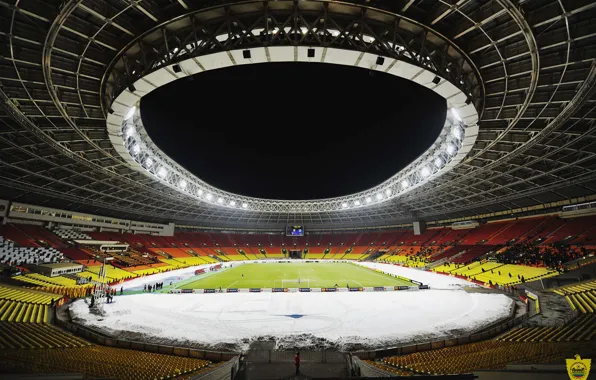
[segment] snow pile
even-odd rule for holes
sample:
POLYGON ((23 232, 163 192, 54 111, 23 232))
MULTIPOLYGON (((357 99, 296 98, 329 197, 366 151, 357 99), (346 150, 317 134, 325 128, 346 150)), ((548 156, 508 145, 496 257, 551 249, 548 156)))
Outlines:
POLYGON ((360 262, 356 264, 369 268, 380 270, 384 272, 400 276, 420 282, 425 285, 429 285, 430 289, 450 289, 459 288, 467 286, 473 287, 478 286, 477 284, 461 279, 455 277, 438 274, 418 269, 411 268, 389 264, 366 262, 360 262))
POLYGON ((215 349, 246 349, 252 341, 272 337, 285 348, 312 348, 313 342, 340 349, 381 348, 414 341, 425 342, 433 339, 470 333, 489 323, 508 316, 513 302, 505 295, 469 293, 462 291, 427 290, 423 291, 319 293, 274 293, 196 294, 144 294, 116 297, 115 303, 105 305, 106 316, 92 315, 83 299, 72 303, 71 311, 75 321, 101 328, 126 339, 142 339, 158 343, 167 343, 215 349))

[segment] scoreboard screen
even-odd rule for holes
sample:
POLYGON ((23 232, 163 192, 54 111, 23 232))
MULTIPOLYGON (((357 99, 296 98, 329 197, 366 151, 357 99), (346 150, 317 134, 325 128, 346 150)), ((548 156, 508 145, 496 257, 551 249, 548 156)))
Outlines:
POLYGON ((286 231, 286 236, 304 236, 304 230, 303 226, 287 226, 286 231))

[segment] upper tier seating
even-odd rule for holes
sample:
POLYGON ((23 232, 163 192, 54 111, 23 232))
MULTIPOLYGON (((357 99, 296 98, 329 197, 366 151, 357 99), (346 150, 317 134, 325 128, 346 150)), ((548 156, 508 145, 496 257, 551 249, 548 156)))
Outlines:
POLYGON ((37 247, 39 246, 34 239, 29 236, 16 227, 11 224, 4 225, 0 225, 0 236, 3 236, 6 240, 10 240, 18 245, 25 247, 37 247))
POLYGON ((34 247, 18 247, 11 241, 7 241, 0 235, 0 262, 14 262, 20 265, 26 263, 28 264, 53 263, 57 262, 63 259, 63 254, 54 248, 52 247, 48 248, 36 246, 34 247))
POLYGON ((58 228, 53 230, 53 233, 58 236, 62 239, 67 241, 72 240, 92 240, 91 236, 87 234, 80 231, 78 231, 74 229, 62 229, 58 228))
POLYGON ((58 249, 64 248, 67 246, 61 240, 50 231, 44 227, 35 225, 21 224, 14 226, 19 229, 28 235, 36 241, 40 243, 44 243, 58 249))

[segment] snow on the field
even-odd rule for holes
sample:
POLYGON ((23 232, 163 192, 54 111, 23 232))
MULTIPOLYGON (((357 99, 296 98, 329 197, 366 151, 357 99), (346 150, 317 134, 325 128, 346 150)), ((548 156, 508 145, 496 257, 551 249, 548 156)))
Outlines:
POLYGON ((115 303, 104 305, 105 316, 92 315, 83 299, 71 304, 72 315, 90 325, 115 331, 129 331, 153 337, 154 342, 169 342, 178 344, 201 345, 207 348, 233 347, 246 350, 251 341, 260 337, 275 336, 278 342, 283 341, 286 347, 299 348, 306 337, 324 338, 332 346, 343 349, 360 345, 370 348, 380 348, 413 341, 424 342, 437 338, 468 333, 494 321, 508 316, 513 302, 505 295, 470 293, 461 290, 417 290, 413 291, 375 292, 300 293, 167 294, 142 294, 116 297, 115 303))
POLYGON ((357 264, 368 268, 380 270, 384 272, 400 276, 423 283, 424 285, 428 285, 432 289, 453 289, 458 287, 467 286, 475 287, 478 286, 477 284, 461 279, 455 277, 438 274, 424 270, 388 264, 369 262, 358 262, 357 264))

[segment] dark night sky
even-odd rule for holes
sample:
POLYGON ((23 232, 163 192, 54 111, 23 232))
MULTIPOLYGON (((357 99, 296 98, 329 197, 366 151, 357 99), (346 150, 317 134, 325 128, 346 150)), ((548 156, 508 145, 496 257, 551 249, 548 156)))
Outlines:
POLYGON ((208 183, 225 190, 249 196, 282 199, 313 199, 345 195, 375 186, 399 171, 426 150, 437 137, 445 117, 446 107, 443 98, 417 84, 378 72, 371 76, 367 70, 344 66, 312 63, 269 63, 238 66, 195 75, 194 80, 183 79, 156 90, 143 99, 141 110, 144 124, 153 141, 174 160, 208 183))

